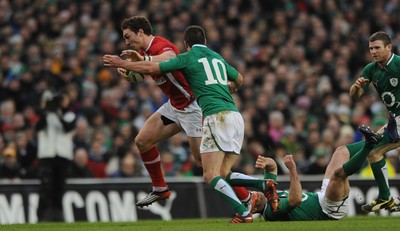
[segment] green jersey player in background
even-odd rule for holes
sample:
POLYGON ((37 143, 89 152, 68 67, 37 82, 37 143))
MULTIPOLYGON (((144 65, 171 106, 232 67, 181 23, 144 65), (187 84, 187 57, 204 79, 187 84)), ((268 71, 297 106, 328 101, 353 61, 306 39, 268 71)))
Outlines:
MULTIPOLYGON (((350 96, 354 98, 358 98, 366 92, 370 84, 372 83, 383 103, 387 108, 389 116, 389 121, 386 127, 379 130, 378 133, 383 133, 384 137, 383 141, 375 147, 379 153, 384 153, 390 150, 400 147, 399 136, 400 126, 400 57, 392 52, 392 44, 390 36, 386 33, 381 31, 372 34, 369 40, 369 49, 374 61, 365 66, 360 76, 350 88, 350 96)), ((370 155, 367 160, 370 162, 374 177, 379 189, 379 194, 377 198, 371 202, 361 207, 365 212, 376 212, 382 209, 387 209, 391 210, 395 203, 390 193, 388 181, 388 175, 386 161, 384 155, 370 155)))
POLYGON ((207 48, 204 30, 199 26, 189 26, 184 33, 184 43, 188 52, 179 55, 167 61, 157 63, 145 61, 135 62, 125 61, 114 55, 107 55, 103 56, 104 65, 113 67, 122 68, 143 74, 152 74, 167 73, 178 70, 183 73, 191 88, 202 111, 204 119, 202 129, 202 138, 200 146, 204 181, 218 194, 230 204, 236 213, 230 223, 252 223, 252 215, 238 199, 231 186, 251 186, 265 192, 268 197, 273 210, 277 210, 279 206, 278 197, 276 193, 276 183, 272 180, 262 180, 239 173, 232 173, 231 170, 240 154, 244 136, 244 121, 235 104, 231 94, 243 83, 243 77, 237 70, 230 65, 217 53, 207 48))
MULTIPOLYGON (((284 156, 284 163, 289 170, 290 182, 289 192, 279 192, 280 202, 280 206, 277 212, 272 211, 268 203, 268 199, 259 192, 259 200, 256 205, 254 213, 261 213, 263 217, 266 221, 299 221, 322 220, 336 220, 344 218, 348 212, 348 197, 350 192, 350 188, 348 176, 357 172, 362 166, 367 157, 368 153, 364 152, 359 152, 351 157, 348 152, 342 152, 338 149, 333 155, 325 173, 320 192, 310 192, 302 193, 302 188, 297 174, 296 165, 291 155, 284 156)), ((265 172, 265 178, 277 179, 277 166, 274 160, 270 158, 259 156, 256 162, 255 168, 264 168, 265 172)), ((365 145, 374 145, 382 140, 382 136, 374 132, 365 126, 360 126, 360 132, 364 135, 366 140, 365 145)))

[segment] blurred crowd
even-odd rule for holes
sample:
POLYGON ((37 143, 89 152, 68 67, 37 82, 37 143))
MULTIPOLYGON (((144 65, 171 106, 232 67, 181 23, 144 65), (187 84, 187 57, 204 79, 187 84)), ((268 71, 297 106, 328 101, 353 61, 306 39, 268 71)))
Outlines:
MULTIPOLYGON (((368 38, 374 32, 383 30, 392 37, 395 54, 400 52, 400 0, 286 0, 276 1, 254 0, 173 0, 169 1, 153 0, 91 0, 83 1, 59 0, 0 0, 0 148, 1 152, 0 179, 37 178, 37 133, 33 127, 39 118, 41 94, 46 90, 65 91, 71 100, 70 109, 78 115, 78 119, 74 141, 74 160, 69 172, 69 177, 119 177, 146 176, 139 154, 133 140, 144 121, 167 100, 152 80, 148 79, 138 84, 131 84, 119 77, 115 69, 103 67, 102 58, 103 54, 119 54, 127 47, 121 35, 120 23, 124 18, 136 15, 147 16, 154 27, 154 34, 168 38, 183 52, 183 31, 188 25, 197 24, 203 26, 206 30, 208 46, 219 53, 243 74, 245 81, 234 98, 245 120, 245 140, 241 157, 236 170, 252 175, 262 173, 253 167, 257 155, 273 156, 279 166, 279 174, 286 174, 286 169, 282 167, 284 154, 292 153, 301 174, 322 174, 336 147, 361 140, 357 127, 364 123, 376 129, 386 124, 386 111, 373 89, 358 101, 353 101, 348 94, 349 88, 359 75, 362 69, 371 59, 368 48, 368 38)), ((201 175, 201 170, 194 166, 185 134, 179 134, 159 145, 165 176, 186 176, 201 175)), ((387 153, 390 175, 400 173, 399 159, 397 149, 387 153)), ((367 166, 359 173, 368 177, 371 173, 367 166)))

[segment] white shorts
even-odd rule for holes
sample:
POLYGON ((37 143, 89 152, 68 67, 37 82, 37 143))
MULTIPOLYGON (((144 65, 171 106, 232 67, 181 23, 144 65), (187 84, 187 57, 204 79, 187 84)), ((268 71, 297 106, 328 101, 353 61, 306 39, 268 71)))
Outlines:
POLYGON ((200 153, 217 152, 217 151, 232 152, 239 154, 243 143, 244 135, 244 122, 243 118, 239 112, 231 111, 223 111, 218 113, 208 116, 204 119, 203 126, 203 134, 200 146, 200 153))
POLYGON ((183 110, 179 110, 173 107, 169 101, 162 105, 157 111, 157 112, 171 120, 175 122, 185 132, 188 137, 202 137, 202 112, 196 101, 194 101, 183 110))
POLYGON ((321 188, 321 192, 317 192, 318 196, 319 202, 323 212, 329 217, 332 219, 338 220, 344 218, 348 213, 349 209, 348 202, 347 198, 341 201, 332 201, 327 198, 326 198, 325 194, 327 186, 329 183, 329 179, 324 179, 321 188))

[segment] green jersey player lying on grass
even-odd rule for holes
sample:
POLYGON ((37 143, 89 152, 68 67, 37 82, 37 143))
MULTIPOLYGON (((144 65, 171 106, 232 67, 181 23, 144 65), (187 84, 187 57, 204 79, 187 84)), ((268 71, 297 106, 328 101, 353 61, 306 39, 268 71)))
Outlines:
MULTIPOLYGON (((325 173, 320 192, 309 192, 303 193, 296 169, 296 165, 291 155, 284 156, 284 162, 290 173, 290 187, 288 192, 283 192, 278 194, 280 199, 280 206, 277 212, 273 212, 270 208, 268 200, 262 192, 257 192, 259 198, 255 207, 252 212, 257 213, 261 213, 265 220, 272 221, 330 220, 337 220, 345 217, 348 212, 348 198, 350 190, 349 180, 348 177, 358 171, 362 166, 368 155, 375 145, 382 141, 382 136, 372 131, 367 127, 361 125, 360 130, 366 140, 361 150, 351 156, 349 152, 343 152, 344 147, 338 148, 333 155, 325 173)), ((259 156, 256 162, 256 168, 265 168, 265 179, 276 179, 277 169, 275 161, 270 158, 259 156)))

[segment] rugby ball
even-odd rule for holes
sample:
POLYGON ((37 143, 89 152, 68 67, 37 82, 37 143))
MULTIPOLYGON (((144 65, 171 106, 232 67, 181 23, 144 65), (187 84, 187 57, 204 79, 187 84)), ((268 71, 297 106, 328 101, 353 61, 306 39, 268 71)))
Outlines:
POLYGON ((135 84, 140 82, 144 80, 144 75, 142 75, 142 74, 131 71, 128 71, 127 75, 129 79, 128 79, 130 82, 135 84))

